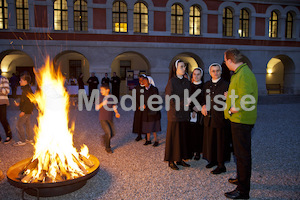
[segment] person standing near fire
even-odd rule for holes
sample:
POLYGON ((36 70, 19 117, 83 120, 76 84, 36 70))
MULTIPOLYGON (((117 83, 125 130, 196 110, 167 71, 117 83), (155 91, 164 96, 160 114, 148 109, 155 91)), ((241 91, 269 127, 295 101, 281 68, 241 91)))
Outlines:
POLYGON ((112 94, 116 96, 119 102, 120 90, 120 84, 121 82, 120 77, 117 76, 115 71, 114 73, 113 71, 113 78, 112 76, 110 81, 112 85, 112 94))
POLYGON ((226 172, 225 161, 228 161, 230 158, 229 143, 229 138, 228 134, 225 130, 227 123, 224 117, 223 109, 219 102, 225 103, 225 95, 228 89, 229 83, 221 78, 222 70, 221 64, 214 63, 209 66, 209 73, 212 79, 205 83, 203 88, 204 94, 201 113, 204 115, 204 125, 203 148, 203 158, 209 162, 206 166, 206 168, 211 168, 217 165, 215 169, 211 171, 211 174, 218 174, 226 172), (219 96, 224 98, 222 99, 217 97, 219 96))
MULTIPOLYGON (((159 95, 158 89, 156 88, 153 80, 151 76, 147 76, 143 78, 142 82, 145 87, 144 98, 144 100, 145 104, 143 105, 144 111, 142 111, 142 131, 147 135, 145 144, 143 145, 147 145, 151 144, 151 140, 150 137, 152 132, 154 137, 154 142, 153 146, 155 147, 159 145, 158 139, 157 136, 157 132, 161 131, 161 121, 160 123, 161 117, 161 112, 152 110, 148 105, 148 100, 151 96, 155 95, 159 95)), ((152 105, 153 108, 157 108, 157 105, 155 106, 152 105)), ((157 101, 157 98, 154 98, 153 101, 157 101)))
POLYGON ((190 144, 188 143, 189 125, 189 117, 190 113, 188 108, 189 104, 185 105, 184 96, 184 90, 190 90, 190 83, 188 79, 184 78, 184 75, 186 71, 186 67, 183 61, 179 59, 175 61, 174 65, 170 68, 169 80, 165 89, 165 94, 169 96, 174 95, 179 97, 179 110, 176 109, 176 100, 173 98, 171 98, 169 103, 170 107, 169 111, 167 113, 168 122, 167 127, 166 139, 165 152, 165 156, 164 160, 169 162, 168 166, 174 170, 179 170, 178 165, 185 167, 190 167, 190 165, 183 161, 186 159, 192 159, 192 153, 190 149, 190 144), (187 109, 184 108, 187 107, 187 109))
POLYGON ((87 82, 89 86, 89 99, 91 96, 92 92, 94 89, 98 89, 98 87, 99 81, 97 77, 96 78, 94 71, 93 73, 92 71, 91 76, 88 80, 87 82))
POLYGON ((101 126, 104 131, 105 135, 103 137, 105 145, 105 149, 107 153, 113 153, 112 149, 111 148, 111 139, 115 134, 115 130, 113 120, 113 112, 115 113, 115 117, 120 119, 120 115, 117 110, 117 106, 110 103, 108 104, 109 97, 108 97, 110 90, 108 85, 101 85, 100 90, 101 95, 100 98, 100 103, 96 106, 96 110, 99 110, 99 118, 101 126))
POLYGON ((244 58, 243 54, 238 50, 233 48, 225 51, 224 58, 225 63, 229 70, 234 72, 231 78, 226 101, 226 108, 224 111, 225 118, 230 120, 231 124, 231 129, 234 153, 236 157, 237 174, 237 178, 230 178, 227 182, 237 185, 236 189, 230 192, 226 192, 224 195, 228 198, 233 199, 249 199, 252 164, 251 143, 251 133, 257 118, 257 112, 258 90, 257 82, 255 76, 246 63, 243 62, 244 58))
MULTIPOLYGON (((199 160, 201 156, 200 153, 202 153, 203 139, 203 116, 201 112, 201 108, 193 104, 195 103, 191 103, 190 108, 191 114, 190 112, 191 117, 189 125, 190 125, 190 129, 191 135, 190 139, 191 139, 190 143, 192 144, 192 149, 191 149, 194 156, 194 160, 199 160)), ((203 70, 200 68, 195 68, 192 73, 191 84, 191 88, 190 95, 191 95, 198 90, 201 90, 201 93, 196 97, 197 101, 201 104, 202 95, 203 89, 203 82, 201 81, 203 74, 203 70)))
MULTIPOLYGON (((9 82, 7 78, 1 75, 2 73, 1 68, 0 71, 0 120, 3 127, 5 131, 6 135, 6 139, 4 142, 4 144, 8 144, 11 140, 12 138, 12 134, 10 126, 7 119, 7 107, 9 104, 8 95, 10 91, 9 82)), ((1 138, 0 136, 0 140, 1 142, 1 138)))
POLYGON ((15 101, 15 105, 20 107, 20 111, 19 118, 17 124, 17 128, 19 139, 20 140, 12 145, 16 146, 22 146, 26 144, 27 143, 32 143, 33 141, 33 132, 30 120, 33 110, 34 107, 33 104, 28 97, 28 95, 32 95, 33 93, 31 87, 30 88, 31 76, 27 73, 25 72, 20 78, 20 84, 22 91, 21 97, 20 99, 20 103, 19 103, 15 101), (26 126, 26 134, 25 134, 24 124, 26 126), (26 135, 27 133, 27 137, 24 136, 26 135))

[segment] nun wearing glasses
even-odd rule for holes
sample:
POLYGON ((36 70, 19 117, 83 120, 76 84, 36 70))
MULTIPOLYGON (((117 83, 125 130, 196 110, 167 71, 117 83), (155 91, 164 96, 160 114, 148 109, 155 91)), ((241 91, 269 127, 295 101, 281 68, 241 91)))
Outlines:
POLYGON ((211 168, 217 166, 215 169, 211 171, 211 174, 220 174, 226 172, 225 161, 230 160, 229 139, 225 130, 226 126, 226 121, 224 117, 224 108, 226 99, 225 98, 229 85, 230 84, 221 78, 222 69, 221 65, 217 63, 214 63, 209 66, 209 73, 212 79, 205 83, 203 88, 204 94, 201 111, 204 117, 204 125, 203 148, 203 158, 209 161, 205 168, 211 168))
POLYGON ((166 102, 166 104, 169 103, 170 107, 169 111, 167 113, 168 124, 167 125, 166 142, 165 149, 165 156, 164 160, 168 162, 170 168, 174 170, 179 170, 178 165, 185 167, 191 167, 184 160, 192 158, 189 141, 189 117, 190 113, 188 104, 186 105, 184 101, 184 90, 190 90, 190 81, 184 77, 186 70, 186 66, 182 60, 176 60, 174 64, 170 70, 169 79, 167 85, 165 89, 165 94, 170 96, 173 95, 179 97, 179 101, 171 97, 170 102, 166 102), (179 104, 179 109, 176 109, 176 103, 179 104))

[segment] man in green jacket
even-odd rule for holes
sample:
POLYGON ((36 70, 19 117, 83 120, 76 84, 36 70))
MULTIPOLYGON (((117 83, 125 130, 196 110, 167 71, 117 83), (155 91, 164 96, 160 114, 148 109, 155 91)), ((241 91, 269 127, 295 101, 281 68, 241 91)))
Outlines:
POLYGON ((236 157, 237 165, 237 177, 234 179, 229 179, 228 182, 238 185, 236 189, 230 192, 225 193, 225 197, 232 199, 249 199, 250 185, 252 163, 251 152, 251 132, 257 117, 257 109, 258 91, 256 78, 253 73, 249 68, 246 63, 243 63, 243 56, 238 49, 227 49, 224 54, 225 65, 234 73, 231 78, 226 101, 226 108, 224 111, 225 118, 231 120, 231 128, 234 153, 236 157))

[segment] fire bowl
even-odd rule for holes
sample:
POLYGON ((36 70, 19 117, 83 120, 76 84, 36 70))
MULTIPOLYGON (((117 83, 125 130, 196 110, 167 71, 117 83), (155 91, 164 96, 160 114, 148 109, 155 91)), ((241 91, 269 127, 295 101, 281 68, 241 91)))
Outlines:
POLYGON ((26 192, 27 194, 39 197, 49 197, 63 195, 75 191, 79 189, 85 185, 88 179, 92 178, 99 170, 100 161, 94 156, 91 154, 89 159, 94 163, 94 166, 89 169, 87 174, 83 176, 72 179, 59 182, 49 183, 24 183, 19 180, 18 175, 19 173, 32 158, 28 158, 16 163, 8 169, 7 174, 7 178, 9 183, 14 186, 23 189, 23 192, 26 192))

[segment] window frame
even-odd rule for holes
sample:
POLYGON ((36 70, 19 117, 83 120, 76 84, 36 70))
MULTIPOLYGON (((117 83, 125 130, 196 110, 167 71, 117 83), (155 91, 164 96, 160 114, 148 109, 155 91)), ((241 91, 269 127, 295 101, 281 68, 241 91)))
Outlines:
POLYGON ((294 17, 291 11, 289 11, 288 13, 287 11, 286 17, 286 21, 285 34, 285 38, 288 39, 292 39, 293 37, 293 31, 294 21, 294 17), (289 33, 290 31, 289 38, 288 36, 288 24, 290 24, 290 28, 289 33), (291 16, 291 20, 289 20, 289 15, 291 16))
POLYGON ((133 29, 134 33, 138 33, 145 34, 149 33, 149 15, 148 8, 145 3, 141 2, 137 2, 134 4, 133 17, 133 29), (138 22, 139 26, 139 31, 134 30, 136 29, 135 24, 138 24, 135 21, 135 15, 138 15, 139 23, 138 22), (147 16, 147 25, 144 27, 142 23, 142 16, 147 16), (142 10, 141 12, 142 8, 141 7, 142 3, 147 9, 147 13, 142 13, 142 10), (137 4, 139 7, 139 12, 135 12, 135 8, 137 4), (142 32, 142 30, 146 27, 147 27, 147 31, 146 32, 142 32))
POLYGON ((233 35, 233 12, 229 7, 225 7, 223 10, 222 23, 223 27, 222 28, 222 35, 228 37, 232 37, 233 35), (231 18, 228 17, 227 14, 229 10, 231 14, 231 18), (231 32, 230 30, 231 35, 228 35, 228 31, 229 29, 227 28, 230 28, 231 32), (231 27, 227 27, 229 26, 229 21, 231 21, 231 27), (224 12, 225 10, 225 14, 224 12))
POLYGON ((171 34, 183 35, 184 33, 184 10, 182 6, 180 4, 176 3, 172 5, 171 9, 171 34), (180 28, 179 25, 178 20, 179 22, 179 17, 182 17, 182 24, 181 31, 183 32, 179 33, 180 30, 178 29, 180 28), (179 7, 182 11, 182 15, 177 13, 177 7, 179 7), (172 14, 172 9, 174 5, 175 7, 175 14, 172 14), (173 18, 174 16, 175 23, 172 23, 173 22, 173 18), (172 31, 174 28, 175 32, 172 31), (174 26, 176 27, 173 27, 174 26))
POLYGON ((201 10, 199 6, 195 5, 193 5, 190 7, 189 20, 189 34, 194 36, 198 36, 201 35, 201 10), (196 30, 195 26, 196 28, 195 24, 197 22, 195 22, 196 20, 194 19, 199 18, 199 34, 195 34, 195 28, 196 30), (195 10, 198 9, 200 14, 199 16, 196 16, 195 14, 195 10), (191 8, 192 8, 192 12, 193 12, 191 17, 191 8), (192 17, 192 28, 191 25, 191 19, 192 17), (192 34, 191 31, 191 27, 192 29, 192 34))
POLYGON ((278 24, 279 22, 278 17, 279 17, 277 12, 273 10, 271 13, 271 15, 269 19, 269 38, 278 38, 278 24), (273 33, 273 30, 274 26, 273 22, 277 22, 276 25, 276 33, 273 33), (272 18, 275 16, 272 14, 275 14, 277 18, 276 20, 272 18))
POLYGON ((20 30, 28 30, 29 28, 29 15, 28 0, 17 0, 15 1, 16 17, 16 28, 20 30), (17 5, 17 1, 20 1, 22 3, 22 7, 18 7, 17 5), (18 11, 21 11, 21 15, 18 15, 18 11), (19 16, 22 16, 20 20, 19 17, 19 16), (27 1, 27 4, 24 2, 27 1), (19 23, 22 22, 22 24, 19 23))
POLYGON ((55 0, 53 5, 53 9, 54 17, 53 15, 54 25, 54 30, 59 31, 68 31, 69 27, 68 28, 68 5, 67 8, 67 9, 63 9, 63 1, 65 1, 67 5, 67 0, 55 0), (55 29, 55 11, 59 11, 60 13, 60 29, 55 29), (60 1, 60 9, 55 9, 55 6, 54 5, 56 1, 60 1), (67 19, 67 20, 63 20, 63 13, 66 13, 67 19), (64 25, 65 21, 67 25, 66 26, 64 25), (63 28, 66 27, 66 29, 63 28))
POLYGON ((0 26, 2 26, 2 28, 0 28, 0 30, 3 30, 8 29, 8 5, 6 0, 0 0, 2 2, 2 6, 0 7, 1 11, 0 22, 1 22, 0 26))
POLYGON ((250 27, 250 14, 248 10, 244 8, 243 7, 240 11, 239 24, 239 31, 241 30, 241 34, 240 32, 237 33, 239 33, 239 37, 242 38, 247 38, 249 37, 250 27), (249 18, 244 18, 244 12, 247 13, 248 17, 249 18), (247 25, 244 24, 246 21, 247 25))
POLYGON ((113 28, 112 32, 115 33, 128 33, 128 7, 126 3, 122 1, 117 1, 113 3, 113 8, 116 3, 118 3, 118 11, 113 11, 115 9, 112 9, 112 29, 113 28), (121 22, 121 18, 122 14, 126 14, 126 31, 121 31, 121 23, 123 23, 125 22, 121 22), (121 11, 121 3, 123 3, 126 7, 126 12, 121 11), (114 22, 114 14, 117 14, 118 16, 118 22, 114 22), (115 23, 118 23, 119 25, 119 31, 116 31, 115 23))
POLYGON ((74 20, 73 18, 74 24, 74 31, 88 31, 88 15, 87 2, 86 0, 76 0, 74 3, 73 11, 74 13, 74 20), (75 21, 75 13, 79 13, 80 19, 77 21, 75 21), (75 3, 78 1, 79 1, 79 10, 75 10, 75 3), (85 2, 86 4, 86 10, 83 10, 82 7, 83 7, 82 2, 85 2), (83 21, 83 17, 82 17, 85 12, 86 16, 86 21, 83 21), (76 23, 78 23, 79 21, 79 29, 77 29, 76 23), (86 26, 83 25, 83 23, 86 23, 86 26))

